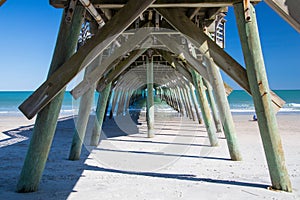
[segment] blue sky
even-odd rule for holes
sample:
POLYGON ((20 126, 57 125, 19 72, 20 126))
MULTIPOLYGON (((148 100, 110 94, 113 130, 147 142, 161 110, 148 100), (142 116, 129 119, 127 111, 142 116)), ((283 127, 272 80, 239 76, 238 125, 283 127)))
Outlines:
MULTIPOLYGON (((0 36, 1 40, 0 51, 0 65, 1 69, 0 78, 0 90, 30 90, 34 90, 40 86, 45 80, 51 60, 61 18, 62 10, 51 7, 47 1, 43 1, 29 0, 25 1, 9 0, 0 8, 0 17, 1 27, 0 36)), ((260 3, 255 7, 257 14, 262 45, 264 57, 270 85, 271 89, 300 89, 300 34, 282 19, 264 3, 260 3)), ((226 33, 226 51, 239 62, 244 66, 243 57, 234 16, 233 9, 230 7, 227 18, 226 33)), ((240 89, 237 84, 225 75, 223 79, 235 89, 240 89)))

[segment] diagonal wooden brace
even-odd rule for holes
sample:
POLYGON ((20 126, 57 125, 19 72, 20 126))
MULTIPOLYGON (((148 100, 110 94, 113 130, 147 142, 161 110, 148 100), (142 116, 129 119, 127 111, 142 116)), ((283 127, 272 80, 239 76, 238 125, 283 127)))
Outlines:
MULTIPOLYGON (((178 9, 172 9, 156 8, 157 11, 176 29, 186 36, 190 42, 198 48, 202 54, 211 56, 216 64, 235 81, 244 89, 250 94, 251 94, 250 88, 246 71, 246 69, 240 65, 237 61, 228 54, 206 35, 204 34, 202 30, 197 27, 183 12, 178 11, 178 9)), ((285 101, 284 101, 273 92, 271 91, 272 102, 274 106, 274 111, 276 112, 284 105, 285 101)))
POLYGON ((173 52, 178 55, 184 60, 185 60, 202 76, 207 80, 209 80, 207 69, 203 66, 201 62, 199 62, 196 58, 192 57, 188 51, 181 47, 179 43, 171 39, 169 36, 165 35, 156 35, 156 38, 169 49, 173 52))
POLYGON ((106 86, 108 84, 111 82, 130 66, 134 61, 146 51, 146 49, 138 49, 140 50, 135 50, 131 52, 130 56, 124 60, 120 61, 115 67, 108 75, 107 77, 103 77, 99 82, 97 87, 97 91, 99 92, 103 90, 106 86))
POLYGON ((66 62, 43 83, 32 95, 19 106, 19 108, 28 119, 32 118, 55 97, 59 92, 63 90, 66 86, 79 72, 90 64, 98 55, 102 53, 104 49, 108 46, 135 20, 156 0, 148 0, 140 1, 130 0, 125 6, 116 13, 111 20, 106 23, 96 35, 83 46, 66 62))
POLYGON ((118 48, 107 58, 102 62, 100 66, 91 71, 90 73, 85 76, 84 80, 75 87, 71 92, 74 98, 76 99, 81 96, 93 85, 101 78, 104 72, 108 69, 111 64, 118 60, 118 58, 127 53, 131 51, 139 44, 149 36, 151 32, 152 28, 144 28, 140 29, 130 38, 123 44, 118 48))

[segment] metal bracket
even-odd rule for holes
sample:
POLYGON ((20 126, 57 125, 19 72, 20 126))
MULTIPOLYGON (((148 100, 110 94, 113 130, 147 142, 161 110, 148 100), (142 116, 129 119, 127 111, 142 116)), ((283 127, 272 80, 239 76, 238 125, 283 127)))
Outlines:
POLYGON ((76 5, 77 5, 78 0, 70 0, 69 5, 66 9, 66 15, 65 19, 66 23, 71 23, 74 13, 76 5))

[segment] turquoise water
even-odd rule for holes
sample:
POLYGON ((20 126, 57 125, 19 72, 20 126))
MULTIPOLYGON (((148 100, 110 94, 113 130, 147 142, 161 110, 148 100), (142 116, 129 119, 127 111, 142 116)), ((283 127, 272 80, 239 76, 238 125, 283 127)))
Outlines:
MULTIPOLYGON (((230 94, 228 98, 230 105, 231 111, 234 112, 254 112, 254 105, 252 99, 252 98, 249 94, 242 90, 235 90, 230 94)), ((279 112, 284 113, 294 113, 299 112, 300 114, 300 90, 275 90, 273 91, 287 103, 284 106, 279 112)))
MULTIPOLYGON (((23 114, 18 110, 18 106, 25 100, 34 92, 30 91, 23 91, 19 92, 13 91, 14 92, 6 91, 0 91, 0 115, 7 114, 13 114, 11 115, 18 114, 23 114)), ((69 115, 76 113, 77 110, 79 106, 79 100, 75 101, 69 92, 65 92, 64 98, 61 111, 62 114, 71 114, 69 115)), ((95 92, 95 100, 98 96, 95 92)), ((91 109, 95 110, 95 106, 91 109)), ((96 104, 94 101, 94 105, 96 104)))
MULTIPOLYGON (((6 92, 0 91, 0 115, 9 114, 20 114, 22 113, 18 110, 18 106, 27 98, 33 93, 31 92, 6 92)), ((254 112, 254 107, 251 96, 244 91, 240 90, 235 90, 229 95, 228 100, 229 98, 230 107, 232 112, 246 113, 250 112, 254 112)), ((287 102, 285 105, 280 111, 282 113, 295 113, 300 112, 300 90, 275 90, 274 92, 287 102)), ((74 101, 70 93, 66 91, 61 112, 64 114, 73 114, 77 112, 78 106, 79 101, 74 101)), ((94 105, 92 109, 95 110, 95 107, 97 98, 97 94, 95 92, 95 98, 94 105)))

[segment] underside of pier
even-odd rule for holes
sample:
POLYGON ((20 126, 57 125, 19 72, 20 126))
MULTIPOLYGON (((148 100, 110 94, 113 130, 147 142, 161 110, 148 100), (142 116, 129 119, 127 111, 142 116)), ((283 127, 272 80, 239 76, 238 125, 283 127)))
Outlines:
MULTIPOLYGON (((162 124, 164 113, 157 108, 165 103, 174 110, 168 117, 174 117, 174 126, 177 119, 184 119, 184 123, 189 124, 187 119, 205 125, 210 148, 219 145, 217 133, 224 132, 231 161, 242 161, 242 153, 239 149, 238 140, 227 98, 233 89, 223 81, 220 70, 224 72, 253 97, 260 133, 272 183, 272 188, 287 191, 292 190, 285 163, 284 155, 275 115, 285 102, 269 89, 254 8, 261 0, 156 0, 145 0, 141 1, 127 0, 50 0, 50 4, 59 9, 64 9, 56 45, 47 80, 26 100, 18 107, 29 120, 37 115, 35 126, 25 161, 17 187, 17 192, 32 192, 37 190, 42 175, 52 142, 66 86, 74 79, 80 80, 71 92, 73 97, 80 100, 76 126, 69 154, 69 160, 79 160, 83 144, 90 149, 96 148, 103 139, 102 125, 105 117, 115 118, 116 126, 122 127, 128 135, 135 133, 129 126, 140 112, 129 112, 134 106, 138 107, 145 102, 145 113, 141 117, 147 124, 144 131, 138 132, 150 141, 154 137, 157 141, 161 136, 162 124), (225 29, 228 7, 233 5, 245 62, 244 67, 225 51, 225 29), (95 91, 99 94, 93 124, 89 124, 95 91)), ((279 5, 277 1, 268 0, 267 3, 299 31, 299 12, 293 12, 300 6, 279 5)), ((111 157, 113 152, 107 152, 102 148, 104 157, 111 157)), ((101 155, 101 149, 97 150, 101 155)))

